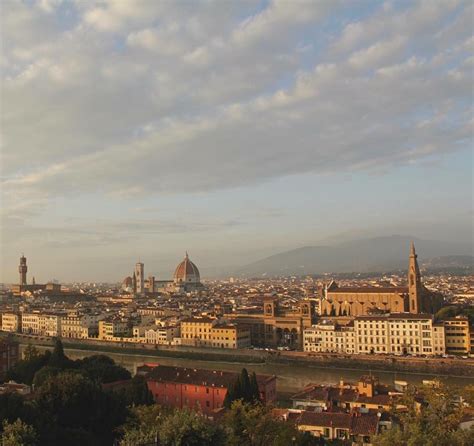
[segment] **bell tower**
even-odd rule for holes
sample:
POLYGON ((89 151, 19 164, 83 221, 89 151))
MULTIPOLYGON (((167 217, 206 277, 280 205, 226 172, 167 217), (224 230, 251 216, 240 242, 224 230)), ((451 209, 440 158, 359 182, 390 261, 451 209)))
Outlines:
POLYGON ((20 274, 19 283, 21 285, 25 285, 27 284, 27 280, 26 276, 27 272, 27 261, 26 257, 22 254, 21 258, 20 256, 19 273, 20 274))
POLYGON ((416 314, 421 311, 421 297, 422 291, 421 276, 417 260, 417 255, 415 251, 414 243, 411 241, 410 248, 409 264, 408 273, 408 280, 409 302, 409 312, 416 314))

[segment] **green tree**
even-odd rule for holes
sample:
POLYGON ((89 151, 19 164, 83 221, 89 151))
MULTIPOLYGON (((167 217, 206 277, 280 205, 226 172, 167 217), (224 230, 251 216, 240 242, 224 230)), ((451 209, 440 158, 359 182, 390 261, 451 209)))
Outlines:
POLYGON ((2 446, 34 446, 38 444, 38 437, 34 428, 21 420, 17 418, 17 420, 11 423, 4 421, 3 424, 3 432, 1 436, 1 440, 2 446))
POLYGON ((47 365, 50 359, 51 355, 51 351, 46 351, 45 353, 33 357, 29 359, 24 359, 17 362, 7 373, 7 380, 13 380, 17 382, 31 385, 35 376, 36 372, 46 365, 47 365))
POLYGON ((228 433, 227 445, 232 446, 263 446, 267 445, 278 446, 282 446, 295 445, 299 446, 312 444, 311 439, 299 432, 294 425, 275 418, 267 407, 260 405, 245 404, 241 401, 234 401, 231 408, 224 417, 224 425, 228 433))
POLYGON ((256 403, 261 401, 260 397, 260 393, 258 385, 256 373, 254 371, 251 376, 250 381, 251 395, 252 401, 256 403))
POLYGON ((260 401, 260 393, 259 393, 257 381, 255 373, 252 376, 252 381, 250 378, 246 369, 244 367, 236 380, 228 387, 226 395, 224 401, 224 407, 229 408, 231 407, 233 401, 240 400, 247 403, 255 403, 260 401))
POLYGON ((43 442, 47 444, 62 444, 63 439, 70 438, 67 442, 68 445, 78 444, 110 444, 114 437, 114 430, 126 420, 127 412, 125 405, 116 395, 107 393, 102 390, 100 385, 76 372, 67 371, 47 379, 39 388, 35 399, 38 415, 37 425, 43 442))
POLYGON ((218 446, 227 444, 225 434, 222 428, 216 423, 212 422, 200 414, 196 412, 188 410, 179 410, 174 412, 165 418, 160 428, 159 438, 162 445, 167 446, 218 446))
POLYGON ((62 370, 75 367, 74 361, 71 360, 65 355, 62 342, 59 338, 56 338, 55 345, 53 351, 50 358, 48 362, 48 366, 57 368, 62 370))
POLYGON ((123 446, 144 444, 156 442, 159 437, 159 428, 166 414, 159 405, 151 405, 149 406, 137 406, 132 408, 130 416, 125 424, 121 429, 123 437, 120 443, 123 446))
POLYGON ((392 428, 375 437, 373 444, 377 446, 470 446, 474 443, 474 430, 466 431, 460 431, 459 424, 463 415, 464 408, 455 401, 454 397, 456 393, 453 389, 441 383, 439 387, 433 388, 423 387, 420 393, 411 388, 398 403, 407 406, 406 412, 399 413, 395 411, 394 416, 399 419, 399 423, 392 428))
POLYGON ((23 358, 27 361, 29 361, 38 357, 40 354, 38 350, 34 345, 30 344, 28 344, 25 348, 24 352, 23 353, 23 358))
POLYGON ((127 380, 131 378, 130 372, 122 366, 116 364, 113 359, 105 355, 93 355, 76 361, 76 366, 81 370, 85 371, 90 378, 101 383, 106 383, 123 380, 127 380))

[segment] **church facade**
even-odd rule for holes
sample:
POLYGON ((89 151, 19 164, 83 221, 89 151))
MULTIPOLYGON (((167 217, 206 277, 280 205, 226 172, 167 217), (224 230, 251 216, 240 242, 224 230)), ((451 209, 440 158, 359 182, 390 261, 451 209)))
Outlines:
POLYGON ((423 286, 414 245, 412 241, 410 249, 407 286, 395 287, 340 287, 334 281, 324 288, 319 304, 319 313, 323 316, 359 316, 386 313, 401 313, 408 312, 413 314, 426 313, 434 313, 442 306, 443 300, 441 295, 431 292, 423 286))

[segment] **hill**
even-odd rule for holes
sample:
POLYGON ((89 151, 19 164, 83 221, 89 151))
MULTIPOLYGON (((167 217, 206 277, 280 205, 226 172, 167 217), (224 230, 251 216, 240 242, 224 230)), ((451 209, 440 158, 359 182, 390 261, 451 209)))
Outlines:
POLYGON ((237 271, 238 276, 254 277, 263 275, 270 276, 281 276, 332 273, 361 272, 379 272, 406 269, 408 258, 410 241, 413 240, 422 265, 427 261, 430 268, 441 267, 451 264, 452 266, 472 263, 471 247, 457 243, 431 240, 424 240, 408 236, 395 235, 391 236, 356 240, 333 245, 307 246, 276 254, 245 266, 237 271))

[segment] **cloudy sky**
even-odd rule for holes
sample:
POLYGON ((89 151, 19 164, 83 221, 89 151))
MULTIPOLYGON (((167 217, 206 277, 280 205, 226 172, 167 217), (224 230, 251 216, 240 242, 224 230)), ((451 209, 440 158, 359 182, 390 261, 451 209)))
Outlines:
POLYGON ((1 134, 1 281, 17 281, 18 256, 24 251, 36 280, 120 280, 140 257, 147 271, 165 279, 186 251, 203 270, 242 264, 298 246, 377 235, 403 234, 472 243, 472 158, 473 4, 470 0, 381 1, 289 0, 259 1, 49 0, 1 1, 1 134))

